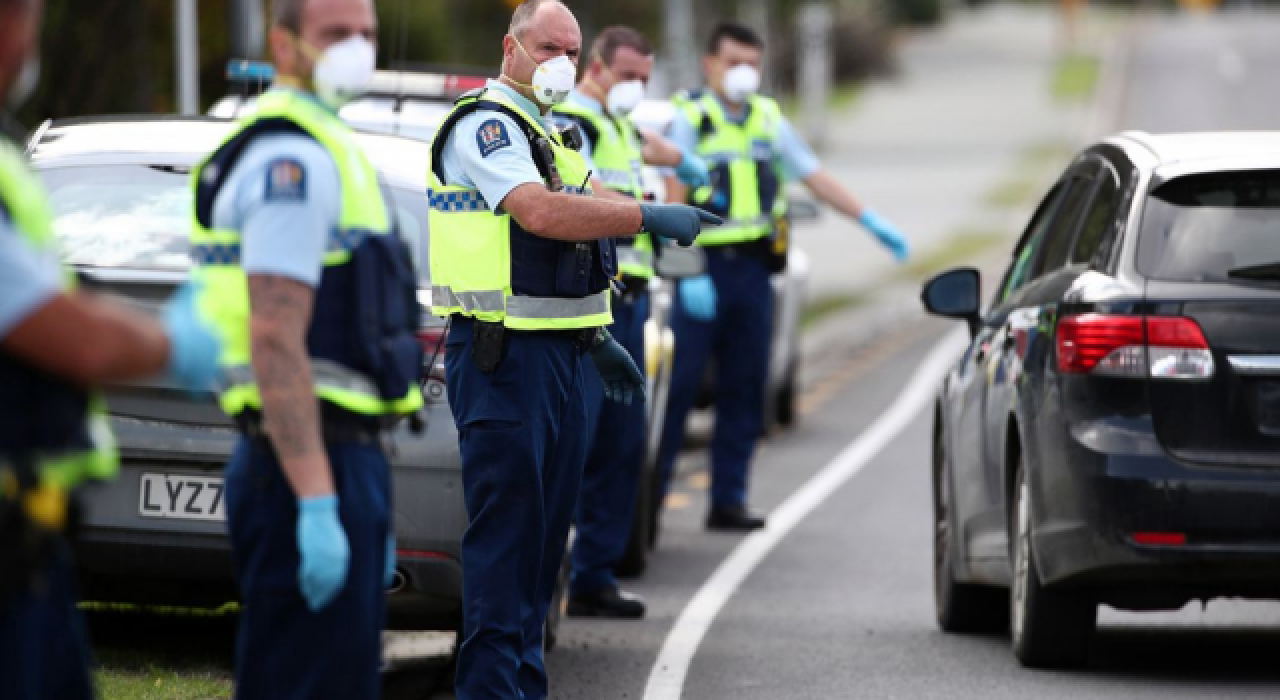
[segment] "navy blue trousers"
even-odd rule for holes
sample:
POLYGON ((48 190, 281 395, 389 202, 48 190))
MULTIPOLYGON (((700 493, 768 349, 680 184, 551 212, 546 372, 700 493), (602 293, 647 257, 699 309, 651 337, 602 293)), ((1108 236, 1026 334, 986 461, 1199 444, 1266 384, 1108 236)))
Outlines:
POLYGON ((541 700, 548 697, 548 682, 543 657, 544 624, 557 583, 580 485, 587 446, 587 422, 583 374, 596 371, 567 334, 507 332, 503 360, 492 374, 479 371, 471 354, 473 322, 455 318, 446 343, 447 390, 460 438, 465 501, 470 521, 462 543, 464 603, 463 640, 458 653, 456 688, 458 700, 541 700))
POLYGON ((715 359, 715 429, 711 447, 712 507, 728 507, 746 505, 750 461, 763 430, 764 395, 767 382, 773 320, 773 295, 768 268, 761 260, 707 246, 707 266, 717 292, 717 312, 714 321, 704 322, 689 318, 681 303, 675 303, 672 325, 676 338, 674 370, 660 454, 660 466, 669 484, 676 457, 684 441, 687 418, 704 379, 708 359, 715 359))
POLYGON ((298 588, 299 555, 296 536, 297 500, 274 453, 265 442, 241 438, 226 470, 226 501, 233 556, 244 607, 241 615, 236 664, 236 700, 363 700, 381 697, 381 636, 385 621, 385 591, 383 580, 392 505, 389 463, 380 448, 372 445, 336 443, 326 446, 339 501, 339 515, 350 546, 351 560, 346 583, 337 597, 321 610, 312 613, 298 588))
MULTIPOLYGON (((647 424, 645 402, 636 401, 630 406, 604 399, 602 383, 595 372, 586 372, 588 410, 594 424, 589 433, 594 439, 586 462, 577 512, 577 528, 572 557, 571 594, 587 595, 617 586, 613 570, 625 552, 631 529, 641 471, 646 457, 647 424)), ((611 335, 630 353, 639 368, 645 368, 644 328, 649 315, 649 298, 645 293, 631 303, 615 304, 614 323, 609 329, 611 335)))
POLYGON ((90 700, 94 697, 89 674, 91 655, 82 615, 76 607, 78 598, 70 556, 63 545, 47 566, 43 586, 35 590, 26 590, 0 597, 0 697, 4 700, 90 700))

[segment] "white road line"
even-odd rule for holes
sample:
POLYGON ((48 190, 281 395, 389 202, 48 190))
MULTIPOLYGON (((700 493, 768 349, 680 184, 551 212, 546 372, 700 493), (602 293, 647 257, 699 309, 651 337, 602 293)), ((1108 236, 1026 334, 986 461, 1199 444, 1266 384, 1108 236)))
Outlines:
POLYGON ((723 607, 757 566, 786 535, 836 491, 854 476, 913 420, 932 400, 943 377, 967 343, 966 331, 959 329, 944 338, 923 361, 906 387, 889 408, 833 460, 770 514, 768 527, 745 538, 720 566, 685 607, 665 641, 649 677, 642 700, 681 700, 690 664, 707 632, 723 607))

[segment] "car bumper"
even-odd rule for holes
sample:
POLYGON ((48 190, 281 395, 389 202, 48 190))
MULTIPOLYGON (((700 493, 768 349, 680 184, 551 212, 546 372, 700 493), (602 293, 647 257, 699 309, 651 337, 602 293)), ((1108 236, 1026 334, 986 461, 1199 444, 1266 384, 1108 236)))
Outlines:
POLYGON ((1280 598, 1280 472, 1185 464, 1170 457, 1157 447, 1119 453, 1100 450, 1091 435, 1071 441, 1068 459, 1051 470, 1057 477, 1040 491, 1035 510, 1046 515, 1037 519, 1034 538, 1038 570, 1046 584, 1088 588, 1103 601, 1131 608, 1177 608, 1191 600, 1220 597, 1280 598))

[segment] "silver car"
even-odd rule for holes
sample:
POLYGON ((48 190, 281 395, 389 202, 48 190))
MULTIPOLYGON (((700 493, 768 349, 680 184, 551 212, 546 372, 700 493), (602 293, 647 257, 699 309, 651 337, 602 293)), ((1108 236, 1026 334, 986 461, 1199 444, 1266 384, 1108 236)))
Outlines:
MULTIPOLYGON (((107 398, 123 461, 120 478, 85 492, 86 514, 76 543, 85 599, 156 605, 216 606, 237 598, 224 522, 222 472, 237 435, 210 395, 192 395, 157 380, 110 388, 107 398)), ((143 309, 154 310, 185 279, 192 207, 189 174, 193 166, 230 134, 232 123, 215 119, 153 118, 72 120, 47 123, 28 142, 28 155, 49 189, 61 251, 90 287, 123 297, 143 309)), ((467 520, 463 501, 457 436, 443 386, 443 322, 425 314, 420 336, 432 364, 424 386, 426 431, 416 436, 403 426, 386 443, 393 467, 395 503, 394 526, 399 546, 396 579, 389 593, 390 625, 402 629, 456 629, 460 619, 461 582, 460 547, 467 520)), ((362 134, 358 138, 386 180, 400 232, 414 251, 423 287, 426 291, 427 209, 425 183, 426 143, 391 136, 362 134)), ((554 639, 560 606, 555 605, 549 623, 549 639, 554 639)))

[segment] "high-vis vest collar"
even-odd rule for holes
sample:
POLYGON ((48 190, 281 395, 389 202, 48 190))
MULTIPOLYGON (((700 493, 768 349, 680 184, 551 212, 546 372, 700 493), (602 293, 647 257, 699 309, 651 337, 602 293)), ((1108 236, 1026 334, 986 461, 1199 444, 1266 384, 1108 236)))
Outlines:
MULTIPOLYGON (((594 175, 612 190, 639 200, 644 200, 643 168, 643 153, 637 130, 627 117, 609 117, 583 104, 571 101, 554 108, 556 113, 574 120, 587 132, 592 148, 592 160, 597 170, 594 175)), ((624 275, 647 280, 654 277, 652 240, 649 235, 641 234, 632 239, 617 239, 620 272, 624 275)))
MULTIPOLYGON (((250 362, 250 306, 247 277, 240 263, 241 238, 240 231, 212 229, 211 203, 239 153, 227 150, 242 148, 251 133, 278 128, 300 130, 314 139, 332 156, 341 178, 340 224, 330 233, 324 257, 324 280, 350 261, 352 253, 368 236, 393 235, 378 174, 344 122, 317 102, 287 90, 270 90, 260 98, 254 111, 244 119, 237 130, 192 174, 198 208, 192 230, 193 279, 203 282, 199 308, 218 330, 224 343, 220 361, 225 373, 219 400, 224 412, 234 416, 251 409, 260 411, 262 402, 250 362)), ((416 385, 402 398, 389 400, 380 395, 372 378, 324 358, 312 358, 315 395, 334 406, 364 416, 384 416, 411 413, 422 406, 422 394, 416 385)))
POLYGON ((729 120, 720 101, 709 92, 700 96, 676 101, 677 106, 698 135, 698 154, 707 162, 712 174, 712 185, 690 192, 690 203, 725 218, 725 224, 700 235, 697 243, 708 246, 750 242, 774 235, 775 221, 786 215, 786 199, 781 189, 783 180, 777 166, 776 130, 782 117, 777 102, 762 96, 754 96, 747 102, 748 116, 743 124, 729 120))
MULTIPOLYGON (((84 407, 78 415, 65 415, 65 410, 55 409, 50 412, 67 425, 42 425, 42 430, 58 434, 57 442, 66 441, 63 445, 45 443, 38 445, 22 444, 22 438, 15 444, 0 444, 0 468, 15 459, 27 459, 33 462, 46 486, 65 491, 86 480, 113 478, 118 470, 118 458, 103 399, 96 393, 85 394, 83 390, 55 379, 44 377, 0 351, 0 364, 6 378, 5 395, 5 405, 0 407, 0 420, 6 420, 11 428, 18 421, 4 416, 7 411, 21 411, 24 417, 42 416, 45 406, 30 403, 84 407)), ((21 155, 7 143, 0 143, 0 202, 14 228, 29 246, 47 255, 56 255, 53 219, 43 187, 31 173, 21 155)), ((75 275, 68 269, 64 277, 64 289, 75 288, 75 275)))
POLYGON ((517 221, 475 189, 444 184, 440 158, 456 123, 464 116, 481 109, 501 112, 521 124, 533 147, 535 162, 547 183, 552 183, 550 164, 543 161, 533 140, 546 139, 564 192, 590 195, 587 166, 581 155, 561 144, 558 134, 548 132, 539 120, 531 118, 501 90, 479 90, 461 97, 436 134, 429 171, 429 259, 432 283, 432 314, 443 316, 458 314, 520 330, 570 330, 611 325, 609 280, 613 267, 613 246, 607 242, 574 244, 540 238, 523 230, 517 221))

